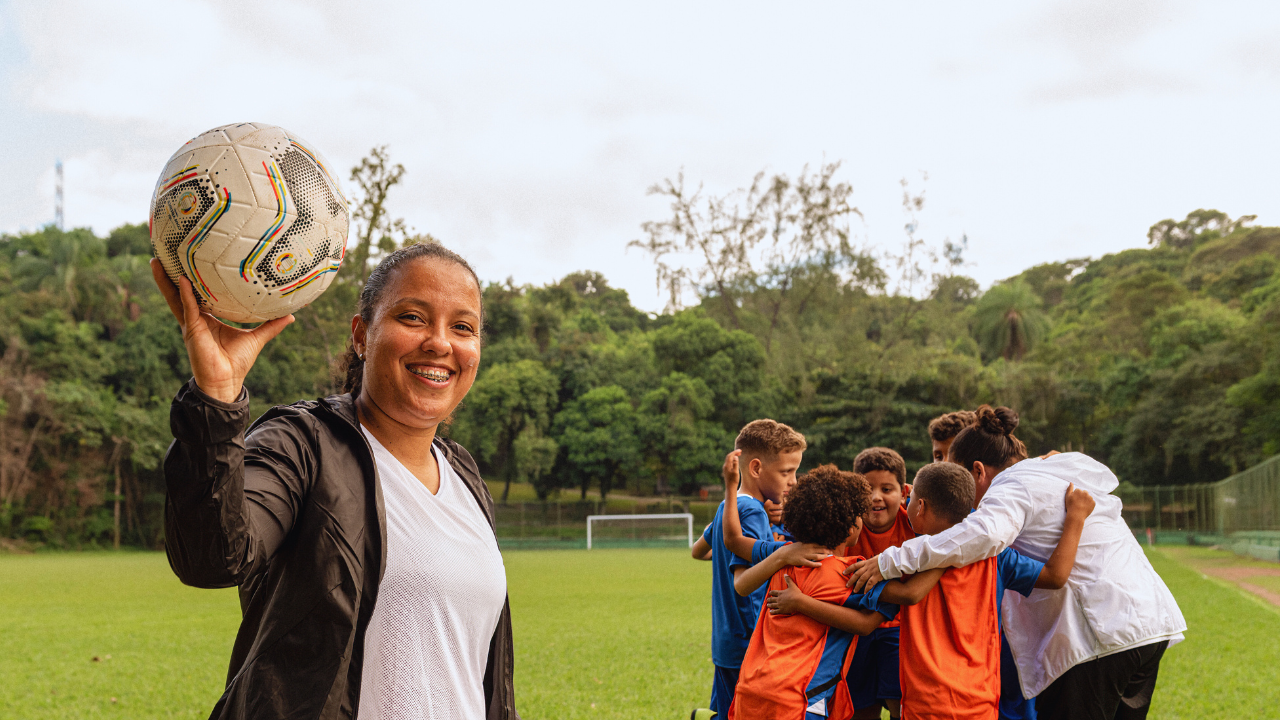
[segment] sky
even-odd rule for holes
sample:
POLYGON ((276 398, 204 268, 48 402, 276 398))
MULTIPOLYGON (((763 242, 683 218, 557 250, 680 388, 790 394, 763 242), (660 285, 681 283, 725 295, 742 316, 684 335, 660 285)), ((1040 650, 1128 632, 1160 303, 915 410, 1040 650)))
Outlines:
POLYGON ((54 159, 65 162, 66 225, 104 233, 122 222, 144 222, 154 182, 170 155, 189 138, 222 124, 252 120, 282 126, 319 148, 338 168, 349 168, 378 144, 408 171, 388 199, 391 212, 469 258, 483 279, 543 284, 577 270, 597 270, 647 311, 663 309, 650 258, 626 244, 641 236, 641 223, 666 218, 667 204, 646 189, 677 174, 717 196, 747 185, 756 172, 795 174, 835 160, 863 217, 852 224, 857 242, 876 252, 897 252, 905 239, 901 180, 927 197, 916 234, 934 246, 967 237, 966 272, 985 286, 1036 264, 1145 246, 1148 226, 1205 207, 1280 225, 1280 140, 1280 5, 1252 2, 803 2, 490 3, 320 2, 0 0, 0 233, 36 228, 54 219, 54 159))

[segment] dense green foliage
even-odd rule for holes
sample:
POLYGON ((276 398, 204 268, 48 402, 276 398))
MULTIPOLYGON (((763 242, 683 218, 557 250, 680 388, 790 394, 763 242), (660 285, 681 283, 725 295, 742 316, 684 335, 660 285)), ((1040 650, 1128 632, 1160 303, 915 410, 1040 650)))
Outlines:
MULTIPOLYGON (((1280 228, 1252 228, 1213 211, 1197 211, 1181 222, 1163 221, 1151 229, 1151 248, 1034 267, 981 293, 976 282, 960 274, 963 247, 948 242, 940 255, 913 234, 922 196, 903 195, 911 222, 902 255, 876 255, 849 244, 850 188, 833 180, 837 165, 795 178, 758 176, 750 189, 720 199, 687 194, 680 180, 654 188, 673 202, 671 219, 644 224, 647 241, 631 243, 653 258, 672 305, 662 315, 640 312, 598 272, 576 272, 542 287, 493 282, 484 288, 486 346, 478 380, 447 431, 473 451, 490 481, 532 484, 541 499, 562 493, 692 494, 715 479, 740 425, 768 415, 797 426, 811 441, 805 463, 834 462, 846 468, 865 446, 886 445, 902 452, 912 471, 931 456, 925 426, 936 414, 989 402, 1008 404, 1022 412, 1020 435, 1034 451, 1081 449, 1110 464, 1124 480, 1140 485, 1214 481, 1280 450, 1280 228)), ((158 467, 169 440, 167 404, 190 374, 178 328, 151 281, 146 226, 127 224, 101 239, 88 230, 44 230, 0 237, 0 536, 75 548, 109 542, 159 547, 164 484, 158 467)), ((246 382, 256 414, 273 404, 335 393, 359 287, 373 261, 399 244, 422 241, 385 210, 386 194, 404 172, 376 152, 352 173, 365 195, 353 213, 355 250, 332 287, 266 348, 246 382)))
MULTIPOLYGON (((204 718, 221 692, 240 611, 234 590, 201 590, 181 586, 160 553, 50 553, 31 556, 0 556, 0 629, 9 651, 0 656, 0 716, 19 718, 204 718)), ((684 549, 504 552, 513 617, 517 708, 528 720, 680 718, 707 702, 711 685, 709 592, 710 565, 690 560, 684 549)), ((1280 634, 1280 613, 1241 591, 1210 579, 1155 549, 1148 556, 1175 595, 1188 622, 1187 640, 1165 654, 1151 714, 1153 720, 1272 717, 1280 699, 1273 669, 1280 660, 1280 645, 1263 640, 1280 634)))

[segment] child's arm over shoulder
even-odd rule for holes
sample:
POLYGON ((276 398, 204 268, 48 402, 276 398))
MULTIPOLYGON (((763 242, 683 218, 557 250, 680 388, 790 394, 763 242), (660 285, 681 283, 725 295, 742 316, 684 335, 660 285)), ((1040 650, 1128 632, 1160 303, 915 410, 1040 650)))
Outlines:
POLYGON ((788 574, 784 579, 786 589, 770 591, 767 603, 771 615, 802 614, 820 623, 858 635, 866 635, 897 614, 898 607, 882 600, 879 588, 866 594, 850 594, 843 604, 820 600, 806 594, 797 587, 788 574))
POLYGON ((1058 589, 1064 587, 1074 564, 1085 520, 1095 507, 1096 502, 1087 490, 1077 489, 1070 483, 1065 498, 1066 513, 1061 537, 1057 546, 1047 562, 1035 584, 1035 588, 1058 589))
POLYGON ((883 588, 880 597, 882 601, 898 605, 914 605, 920 602, 936 585, 947 568, 938 568, 918 573, 906 579, 887 580, 879 584, 877 588, 883 588))
POLYGON ((769 581, 775 573, 787 567, 804 565, 817 566, 820 560, 830 554, 825 548, 810 544, 786 543, 782 547, 751 567, 739 566, 733 568, 735 579, 734 584, 735 590, 739 595, 747 596, 769 581))

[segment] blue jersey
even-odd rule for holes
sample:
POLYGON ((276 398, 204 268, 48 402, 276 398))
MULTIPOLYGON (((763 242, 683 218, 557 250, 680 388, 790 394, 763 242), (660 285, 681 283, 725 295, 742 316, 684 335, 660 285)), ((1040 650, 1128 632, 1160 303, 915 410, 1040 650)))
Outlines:
MULTIPOLYGON (((1001 609, 1004 590, 1013 590, 1025 596, 1030 594, 1044 567, 1044 563, 1022 555, 1012 548, 1007 548, 997 556, 997 610, 1001 609)), ((1001 683, 1000 716, 1009 720, 1036 720, 1035 700, 1022 697, 1018 673, 1008 644, 1001 631, 1001 683)))
POLYGON ((782 541, 790 542, 795 540, 783 524, 771 524, 771 531, 773 534, 775 540, 781 538, 782 541))
MULTIPOLYGON (((724 503, 722 502, 711 525, 706 530, 703 536, 712 548, 713 583, 712 592, 712 661, 719 667, 740 668, 767 593, 767 582, 746 597, 738 595, 734 588, 734 567, 749 567, 754 564, 737 557, 724 545, 723 524, 724 503)), ((771 538, 768 516, 761 501, 746 495, 736 497, 743 535, 758 540, 771 538)))

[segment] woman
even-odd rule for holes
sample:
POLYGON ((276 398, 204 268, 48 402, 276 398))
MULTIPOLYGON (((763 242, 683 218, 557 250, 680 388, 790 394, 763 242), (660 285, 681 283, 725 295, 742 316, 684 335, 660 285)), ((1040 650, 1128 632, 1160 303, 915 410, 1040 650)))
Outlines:
POLYGON ((1037 714, 1044 719, 1101 720, 1145 718, 1164 649, 1181 640, 1186 625, 1174 598, 1150 564, 1121 516, 1121 501, 1110 493, 1119 482, 1107 467, 1080 453, 1063 453, 1028 461, 1025 446, 1013 435, 1019 416, 1008 408, 979 407, 976 423, 955 436, 947 458, 969 470, 975 479, 977 508, 965 521, 937 535, 917 537, 855 566, 850 583, 858 592, 883 580, 940 567, 959 567, 995 555, 1008 546, 1041 561, 1047 560, 1060 538, 1065 510, 1062 499, 1070 482, 1091 493, 1097 505, 1085 525, 1067 586, 1059 590, 1038 590, 1025 598, 1016 593, 1006 593, 1002 626, 1016 661, 1025 697, 1037 697, 1037 714))
POLYGON ((226 690, 212 712, 214 718, 430 718, 515 719, 511 627, 504 569, 495 538, 492 500, 468 451, 435 433, 464 398, 475 379, 481 352, 482 303, 479 280, 464 259, 434 243, 399 249, 379 263, 362 290, 347 357, 347 394, 273 408, 248 429, 248 397, 242 383, 263 346, 293 320, 291 315, 248 330, 234 329, 201 312, 185 277, 176 289, 153 259, 153 274, 182 329, 194 376, 173 401, 170 420, 175 439, 166 457, 166 549, 172 569, 184 583, 200 587, 239 586, 243 620, 233 650, 226 690))

